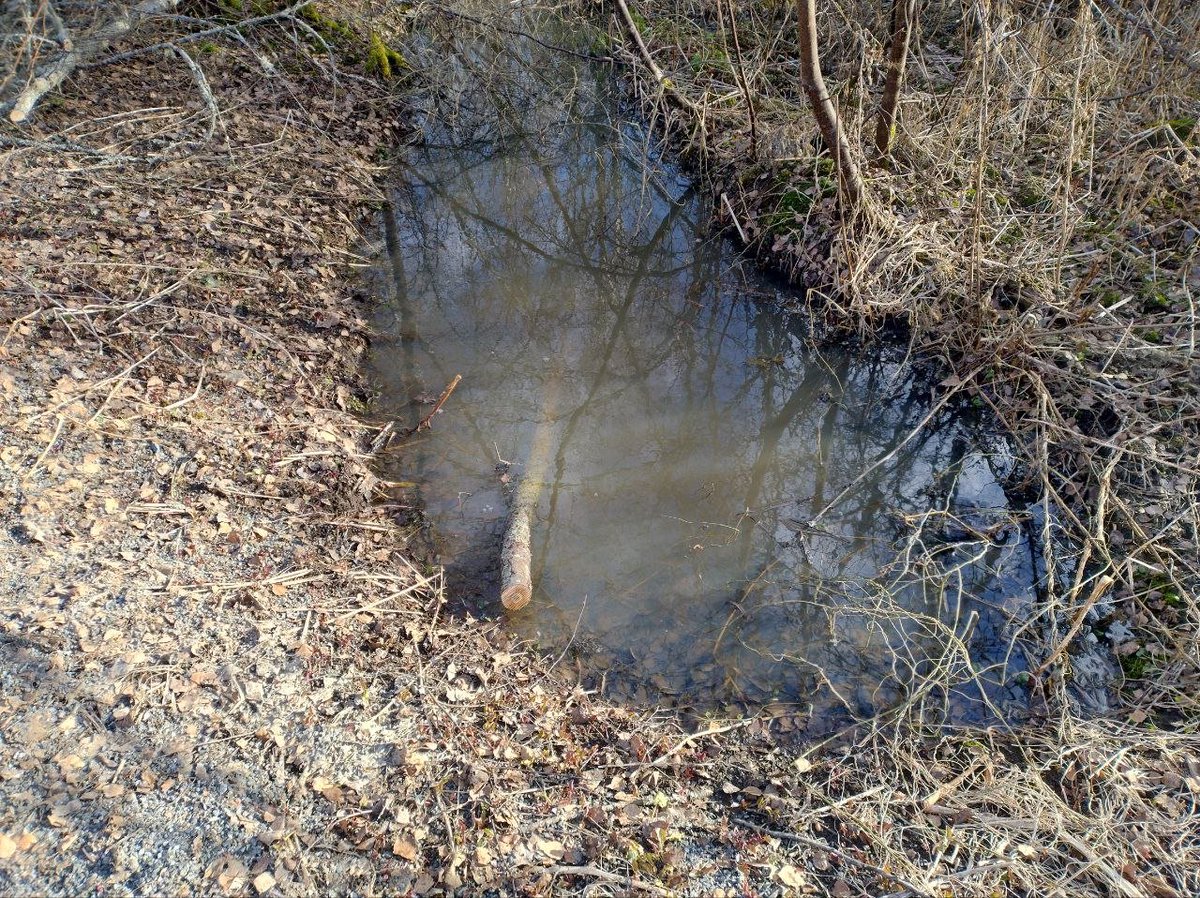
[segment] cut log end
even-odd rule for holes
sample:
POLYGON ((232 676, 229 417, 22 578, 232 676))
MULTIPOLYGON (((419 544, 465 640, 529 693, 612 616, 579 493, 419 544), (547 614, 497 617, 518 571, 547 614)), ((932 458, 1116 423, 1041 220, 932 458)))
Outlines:
POLYGON ((502 590, 501 601, 505 609, 511 611, 519 610, 527 605, 531 598, 531 589, 528 584, 520 583, 515 583, 502 590))

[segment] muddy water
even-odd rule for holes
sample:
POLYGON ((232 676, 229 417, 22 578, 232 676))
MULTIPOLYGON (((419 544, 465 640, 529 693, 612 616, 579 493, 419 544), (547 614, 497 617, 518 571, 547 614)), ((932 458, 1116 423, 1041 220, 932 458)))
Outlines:
POLYGON ((455 600, 479 615, 499 615, 498 559, 512 487, 525 476, 541 485, 533 536, 534 600, 509 623, 610 693, 642 701, 703 707, 771 704, 788 727, 815 728, 918 700, 941 718, 991 720, 1019 703, 1021 662, 1007 648, 1032 599, 1035 563, 1020 511, 1010 507, 1001 484, 1011 466, 1001 445, 955 403, 934 406, 944 392, 906 363, 902 346, 859 350, 817 345, 803 316, 783 311, 796 297, 743 262, 730 244, 708 231, 709 211, 678 172, 649 152, 639 131, 613 124, 599 99, 535 127, 408 153, 397 171, 380 270, 385 298, 379 324, 392 338, 378 345, 373 363, 384 409, 409 426, 430 413, 431 403, 457 373, 463 380, 440 413, 391 460, 388 477, 415 483, 455 600))

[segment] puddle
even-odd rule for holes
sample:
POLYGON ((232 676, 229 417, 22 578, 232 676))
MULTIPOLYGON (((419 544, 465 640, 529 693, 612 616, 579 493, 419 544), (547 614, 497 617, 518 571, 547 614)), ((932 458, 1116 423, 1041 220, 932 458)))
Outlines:
POLYGON ((611 105, 600 90, 574 92, 572 105, 537 109, 535 123, 446 147, 411 150, 397 168, 379 280, 383 297, 373 366, 383 411, 412 427, 456 374, 463 380, 428 429, 409 439, 383 475, 416 484, 454 600, 478 615, 499 615, 499 555, 512 485, 524 476, 541 484, 532 539, 535 597, 508 625, 579 667, 587 683, 629 700, 698 708, 770 705, 790 727, 812 731, 908 701, 921 702, 939 719, 990 721, 1023 704, 1022 659, 1010 652, 1011 639, 1033 600, 1036 567, 1027 515, 1010 509, 1001 485, 1012 464, 1002 445, 966 410, 935 405, 944 392, 906 363, 904 347, 819 349, 803 316, 782 311, 795 296, 741 260, 732 245, 708 232, 708 210, 677 171, 650 153, 639 130, 610 120, 611 105))

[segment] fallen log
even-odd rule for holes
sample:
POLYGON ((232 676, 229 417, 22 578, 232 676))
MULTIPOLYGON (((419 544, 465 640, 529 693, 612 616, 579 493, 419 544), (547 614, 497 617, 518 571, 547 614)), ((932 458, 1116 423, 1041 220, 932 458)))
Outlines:
POLYGON ((530 497, 531 489, 526 489, 527 479, 515 494, 502 549, 501 564, 502 584, 501 601, 505 609, 513 611, 523 608, 530 600, 532 593, 531 560, 531 519, 536 509, 536 496, 530 497))
POLYGON ((502 548, 501 561, 501 601, 506 610, 516 611, 528 604, 532 595, 532 575, 531 528, 536 516, 538 501, 549 456, 548 452, 550 429, 548 424, 538 424, 524 476, 513 492, 509 517, 502 548))
POLYGON ((561 359, 550 374, 542 399, 542 416, 534 430, 523 476, 513 491, 508 523, 503 542, 501 556, 501 602, 506 610, 516 611, 528 604, 532 595, 532 576, 531 527, 536 517, 538 500, 550 460, 550 447, 554 429, 553 413, 561 383, 562 372, 561 359))

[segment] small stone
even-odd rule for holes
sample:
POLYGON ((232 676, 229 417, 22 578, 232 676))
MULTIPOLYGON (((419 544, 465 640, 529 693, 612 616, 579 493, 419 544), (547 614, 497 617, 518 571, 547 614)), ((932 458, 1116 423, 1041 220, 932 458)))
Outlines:
POLYGON ((0 860, 7 860, 13 857, 17 850, 17 845, 15 841, 6 834, 0 833, 0 860))
POLYGON ((270 871, 264 871, 253 880, 253 885, 258 894, 264 894, 271 890, 276 884, 276 880, 270 871))

